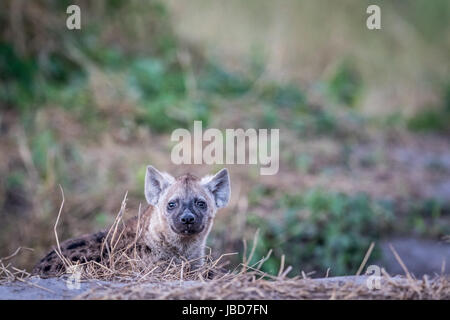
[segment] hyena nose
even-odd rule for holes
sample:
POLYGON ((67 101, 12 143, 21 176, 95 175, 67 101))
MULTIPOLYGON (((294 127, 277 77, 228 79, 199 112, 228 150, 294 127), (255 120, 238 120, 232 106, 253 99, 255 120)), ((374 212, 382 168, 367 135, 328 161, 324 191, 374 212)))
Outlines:
POLYGON ((185 212, 187 213, 183 213, 183 215, 181 217, 181 222, 184 224, 193 224, 195 221, 195 216, 190 212, 185 212))

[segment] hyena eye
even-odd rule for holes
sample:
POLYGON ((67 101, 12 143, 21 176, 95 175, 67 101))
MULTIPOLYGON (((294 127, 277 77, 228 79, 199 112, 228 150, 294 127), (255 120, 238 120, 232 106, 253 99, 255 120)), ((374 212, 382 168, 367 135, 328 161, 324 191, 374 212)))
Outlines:
POLYGON ((202 209, 206 208, 206 202, 201 200, 199 200, 196 202, 196 206, 202 209))
POLYGON ((171 210, 177 207, 177 203, 174 201, 172 201, 167 204, 167 209, 171 210))

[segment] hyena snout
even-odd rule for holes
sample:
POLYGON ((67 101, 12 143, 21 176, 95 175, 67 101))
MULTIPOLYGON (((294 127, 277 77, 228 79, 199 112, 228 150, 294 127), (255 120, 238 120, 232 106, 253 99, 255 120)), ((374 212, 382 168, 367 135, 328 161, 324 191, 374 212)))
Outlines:
POLYGON ((179 215, 172 220, 174 228, 174 231, 180 234, 187 235, 193 235, 201 232, 204 228, 204 220, 202 215, 198 212, 194 212, 188 208, 184 208, 179 215))
POLYGON ((194 214, 188 210, 185 210, 181 216, 180 219, 181 223, 185 225, 189 225, 194 224, 196 219, 194 214))

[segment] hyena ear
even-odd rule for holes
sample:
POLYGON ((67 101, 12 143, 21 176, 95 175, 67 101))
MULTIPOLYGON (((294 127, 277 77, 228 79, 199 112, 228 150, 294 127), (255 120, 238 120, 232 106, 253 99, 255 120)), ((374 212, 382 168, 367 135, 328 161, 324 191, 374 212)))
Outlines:
POLYGON ((166 173, 162 173, 160 172, 152 166, 147 166, 145 181, 145 196, 148 203, 152 205, 156 205, 163 191, 174 181, 173 177, 166 173))
POLYGON ((227 171, 226 167, 213 176, 207 176, 203 178, 201 182, 203 186, 211 192, 214 197, 215 202, 217 208, 221 208, 226 206, 229 202, 231 190, 230 187, 230 182, 228 170, 227 171))

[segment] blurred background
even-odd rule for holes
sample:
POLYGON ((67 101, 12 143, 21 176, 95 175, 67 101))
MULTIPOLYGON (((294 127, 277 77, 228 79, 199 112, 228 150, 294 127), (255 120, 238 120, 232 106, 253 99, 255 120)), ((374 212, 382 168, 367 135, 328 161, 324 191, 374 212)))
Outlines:
POLYGON ((203 128, 280 128, 280 170, 276 176, 260 176, 256 165, 228 165, 232 183, 232 203, 218 214, 208 242, 214 255, 239 251, 232 259, 233 264, 241 261, 246 238, 248 254, 256 230, 260 229, 253 262, 272 252, 262 269, 276 275, 282 259, 294 268, 289 275, 307 273, 313 276, 355 274, 372 241, 376 244, 369 261, 385 267, 389 273, 403 272, 387 246, 392 243, 409 269, 417 275, 441 273, 450 257, 450 19, 449 0, 369 1, 297 0, 159 1, 119 0, 78 1, 2 0, 0 4, 0 257, 9 255, 20 246, 31 248, 15 258, 17 266, 29 269, 55 242, 53 228, 61 201, 59 183, 63 187, 66 199, 59 231, 60 240, 108 227, 113 221, 127 190, 129 195, 127 217, 136 215, 140 203, 145 204, 143 189, 146 164, 177 175, 189 171, 199 176, 215 172, 223 166, 174 166, 169 159, 171 150, 170 133, 177 128, 192 128, 194 120, 203 120, 203 128), (82 30, 66 29, 66 8, 71 4, 80 5, 82 30), (366 29, 366 8, 371 4, 380 5, 382 30, 366 29))

